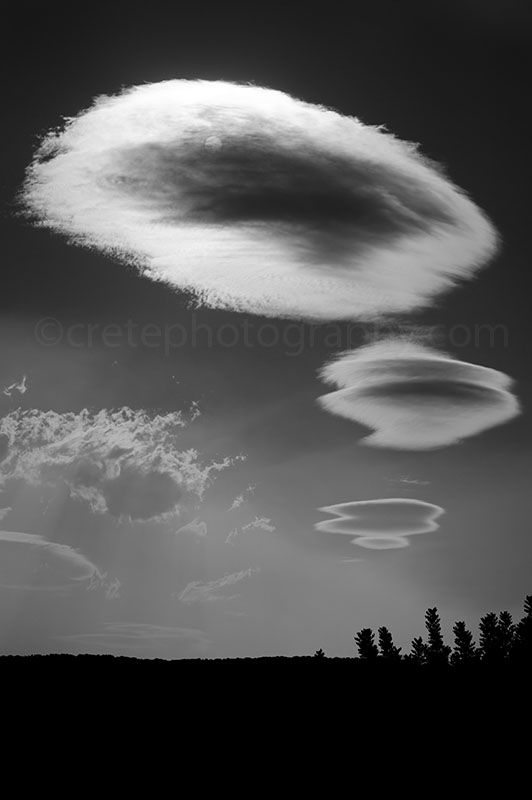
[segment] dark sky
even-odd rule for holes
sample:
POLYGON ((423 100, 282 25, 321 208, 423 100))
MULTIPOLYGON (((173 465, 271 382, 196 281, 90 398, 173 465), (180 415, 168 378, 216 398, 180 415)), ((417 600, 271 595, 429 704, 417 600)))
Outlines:
MULTIPOLYGON (((109 602, 78 594, 68 613, 60 594, 37 606, 11 592, 0 619, 0 652, 62 649, 60 636, 73 636, 70 646, 85 647, 110 623, 175 627, 202 632, 179 637, 171 656, 198 653, 233 655, 308 651, 321 646, 343 656, 351 652, 353 631, 368 625, 388 624, 402 644, 421 631, 424 608, 438 603, 447 624, 460 617, 473 622, 480 612, 507 607, 517 613, 523 596, 531 591, 532 548, 528 520, 530 453, 530 380, 529 131, 527 112, 531 69, 532 14, 518 2, 382 2, 320 5, 318 9, 251 5, 138 3, 93 4, 89 9, 23 1, 4 12, 2 191, 3 290, 0 295, 1 387, 28 377, 28 393, 0 396, 3 416, 18 406, 62 413, 124 406, 166 413, 198 403, 203 416, 183 432, 184 447, 197 447, 207 459, 246 454, 247 462, 220 474, 200 514, 213 538, 180 546, 172 579, 168 575, 168 554, 155 531, 92 516, 65 498, 54 533, 57 540, 79 548, 121 580, 121 597, 109 602), (356 424, 324 413, 314 401, 324 390, 315 373, 340 348, 327 346, 327 325, 313 329, 314 346, 287 345, 290 322, 190 306, 190 299, 101 254, 71 245, 59 235, 34 227, 17 216, 16 196, 40 135, 91 104, 93 98, 125 87, 173 78, 197 78, 256 83, 387 128, 402 139, 419 142, 424 153, 438 162, 490 217, 503 237, 503 249, 487 270, 408 319, 449 331, 454 326, 504 326, 507 335, 449 347, 455 357, 503 371, 516 380, 523 416, 455 447, 423 453, 361 448, 357 443, 364 430, 356 424), (417 497, 447 510, 440 531, 415 538, 408 549, 377 552, 322 538, 313 529, 323 505, 388 496, 417 497), (277 346, 223 346, 200 332, 197 341, 164 353, 163 345, 105 347, 98 326, 109 324, 208 326, 241 325, 244 317, 257 326, 268 323, 278 340, 277 346), (174 608, 177 594, 191 581, 208 582, 255 567, 261 571, 239 579, 239 599, 174 608), (95 326, 92 344, 43 346, 36 339, 36 325, 44 318, 56 319, 64 329, 76 324, 95 326), (232 547, 223 544, 229 530, 259 518, 269 519, 276 532, 256 528, 232 547), (227 517, 228 504, 249 485, 256 485, 234 519, 227 517)), ((9 529, 41 533, 38 509, 30 522, 14 507, 9 529)), ((155 647, 143 628, 143 653, 167 654, 155 647)), ((311 325, 299 327, 299 336, 311 337, 311 325)))

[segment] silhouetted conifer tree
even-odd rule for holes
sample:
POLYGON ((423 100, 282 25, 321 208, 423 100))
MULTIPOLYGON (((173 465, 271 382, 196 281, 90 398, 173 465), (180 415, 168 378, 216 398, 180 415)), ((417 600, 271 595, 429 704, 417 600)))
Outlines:
POLYGON ((444 644, 441 628, 441 623, 437 608, 433 607, 428 609, 425 615, 425 622, 428 635, 427 658, 427 663, 436 666, 442 666, 447 664, 451 650, 449 646, 444 644))
POLYGON ((423 641, 422 637, 418 637, 413 639, 411 647, 411 651, 408 657, 409 660, 414 663, 419 665, 423 665, 427 663, 427 645, 423 641))
MULTIPOLYGON (((453 625, 454 643, 453 649, 444 643, 441 627, 441 621, 436 607, 429 608, 424 616, 428 637, 426 643, 421 636, 413 639, 410 654, 401 656, 401 648, 394 645, 391 632, 384 626, 378 628, 378 647, 375 641, 375 635, 372 629, 364 628, 354 636, 360 659, 369 662, 385 661, 398 663, 403 660, 412 664, 442 666, 448 665, 477 664, 481 661, 488 665, 501 664, 511 661, 515 664, 532 664, 532 594, 525 598, 523 618, 516 625, 508 611, 502 611, 498 614, 491 612, 481 618, 479 624, 480 638, 477 648, 471 631, 467 629, 464 621, 458 621, 453 625)), ((325 657, 324 651, 320 650, 314 654, 318 657, 325 657)))
POLYGON ((392 635, 388 629, 384 626, 378 628, 378 642, 381 656, 385 660, 391 662, 396 662, 401 660, 401 656, 400 654, 401 648, 394 645, 392 635))
POLYGON ((499 636, 501 653, 501 657, 505 660, 509 659, 513 650, 515 635, 515 629, 516 627, 513 622, 512 615, 507 611, 502 611, 499 615, 498 625, 499 631, 499 636))
POLYGON ((355 635, 355 640, 358 650, 360 659, 367 661, 375 661, 379 655, 378 647, 375 643, 375 637, 373 631, 369 628, 364 628, 355 635))
POLYGON ((515 629, 513 648, 513 653, 515 658, 522 662, 532 661, 532 595, 525 597, 524 610, 524 616, 517 625, 515 629))
POLYGON ((493 611, 481 618, 479 625, 480 637, 480 648, 482 660, 491 664, 502 662, 502 649, 501 634, 498 617, 493 611))
POLYGON ((450 659, 453 665, 472 663, 477 660, 478 652, 473 639, 473 634, 466 627, 464 621, 457 621, 453 627, 454 639, 454 649, 450 659))

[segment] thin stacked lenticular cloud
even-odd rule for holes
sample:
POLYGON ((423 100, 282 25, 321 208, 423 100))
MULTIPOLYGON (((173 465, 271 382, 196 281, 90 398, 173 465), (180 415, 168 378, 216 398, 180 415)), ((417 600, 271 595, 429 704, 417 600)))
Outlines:
POLYGON ((432 349, 409 342, 385 341, 344 354, 321 369, 321 376, 324 381, 340 388, 317 399, 324 410, 374 429, 373 433, 363 439, 363 444, 400 449, 426 450, 447 446, 508 421, 519 413, 519 404, 511 391, 512 381, 508 376, 496 370, 454 359, 432 349))
POLYGON ((439 526, 436 520, 444 513, 444 509, 436 505, 418 500, 401 498, 387 498, 374 500, 348 502, 319 508, 321 512, 334 515, 334 519, 317 522, 314 529, 324 533, 346 535, 350 537, 353 544, 369 549, 393 549, 406 547, 410 545, 408 537, 437 530, 439 526))
POLYGON ((95 247, 138 266, 146 275, 192 293, 203 304, 278 317, 325 320, 367 318, 383 313, 406 311, 429 304, 434 296, 471 275, 495 253, 496 232, 480 210, 413 146, 376 127, 270 89, 221 82, 172 80, 130 88, 117 96, 97 98, 92 107, 66 122, 63 131, 47 134, 29 170, 21 198, 27 213, 38 223, 63 233, 72 241, 95 247))

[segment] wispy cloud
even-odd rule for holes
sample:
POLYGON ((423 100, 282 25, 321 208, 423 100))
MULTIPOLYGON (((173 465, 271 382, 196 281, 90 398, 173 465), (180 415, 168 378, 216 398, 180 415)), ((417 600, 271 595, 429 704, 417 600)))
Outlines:
POLYGON ((122 584, 118 578, 109 578, 107 573, 102 573, 98 572, 93 574, 87 587, 87 591, 101 590, 105 593, 106 599, 112 600, 120 598, 120 591, 122 584))
POLYGON ((127 655, 145 658, 175 658, 205 655, 211 647, 212 643, 201 630, 140 623, 117 622, 105 624, 103 631, 60 636, 55 638, 63 643, 66 649, 72 649, 80 653, 106 652, 117 655, 127 655))
POLYGON ((242 526, 242 531, 261 530, 268 532, 275 532, 276 530, 275 526, 270 523, 272 523, 271 519, 264 517, 258 517, 256 516, 253 520, 246 524, 242 526))
POLYGON ((191 534, 198 537, 202 538, 207 535, 207 527, 206 523, 197 519, 192 520, 192 521, 176 530, 176 535, 187 534, 191 534))
POLYGON ((407 475, 400 475, 396 477, 389 477, 384 479, 391 483, 396 483, 403 484, 407 486, 413 485, 414 486, 429 485, 430 481, 417 478, 412 478, 407 475))
POLYGON ((230 511, 238 508, 244 504, 245 500, 243 494, 239 494, 241 495, 236 496, 233 501, 229 509, 230 511))
POLYGON ((28 388, 26 383, 27 379, 26 375, 24 375, 21 381, 13 383, 7 387, 3 389, 3 394, 9 397, 11 397, 14 392, 18 392, 20 394, 25 394, 28 388))
POLYGON ((239 535, 241 532, 239 528, 233 528, 228 534, 225 540, 224 541, 225 544, 229 544, 233 545, 234 544, 236 539, 239 535))
POLYGON ((221 591, 260 571, 260 568, 249 568, 249 569, 226 575, 222 578, 205 583, 197 581, 189 583, 185 588, 178 596, 179 600, 188 605, 199 602, 202 603, 233 599, 238 595, 228 595, 221 593, 221 591))
POLYGON ((236 539, 243 533, 248 533, 254 530, 262 530, 268 532, 275 532, 276 528, 272 523, 271 519, 264 517, 260 517, 256 516, 254 519, 240 527, 236 527, 229 532, 225 540, 225 544, 235 544, 236 539))
POLYGON ((229 506, 229 511, 235 510, 239 508, 246 503, 247 499, 247 495, 253 495, 255 491, 256 486, 251 484, 246 487, 243 493, 240 494, 235 497, 230 507, 229 506))
POLYGON ((216 473, 231 465, 231 459, 203 464, 197 450, 180 448, 180 432, 187 422, 179 412, 162 415, 151 415, 145 412, 123 408, 117 411, 103 410, 95 414, 88 412, 59 414, 52 411, 15 411, 0 420, 0 442, 5 453, 0 463, 0 487, 12 480, 20 480, 32 485, 66 485, 72 497, 89 503, 93 511, 136 520, 156 519, 173 514, 178 507, 197 504, 216 473))
POLYGON ((2 530, 0 534, 0 549, 2 556, 0 560, 0 586, 6 588, 28 589, 49 588, 73 588, 78 582, 87 581, 89 587, 94 583, 105 586, 105 577, 94 563, 81 552, 68 545, 50 541, 39 535, 22 532, 2 530))

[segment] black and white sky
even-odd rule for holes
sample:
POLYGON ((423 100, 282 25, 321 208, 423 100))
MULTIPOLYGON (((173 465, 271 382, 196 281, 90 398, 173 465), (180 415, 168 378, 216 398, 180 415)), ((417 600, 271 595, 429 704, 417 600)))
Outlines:
POLYGON ((528 518, 531 449, 529 150, 526 114, 531 61, 532 13, 518 0, 351 3, 310 8, 110 2, 84 10, 22 1, 5 13, 4 83, 0 418, 0 653, 101 653, 166 658, 305 654, 322 647, 329 655, 352 655, 354 631, 386 624, 403 647, 420 631, 426 607, 437 605, 447 628, 458 618, 473 626, 480 613, 505 608, 518 614, 532 581, 532 547, 528 518))

